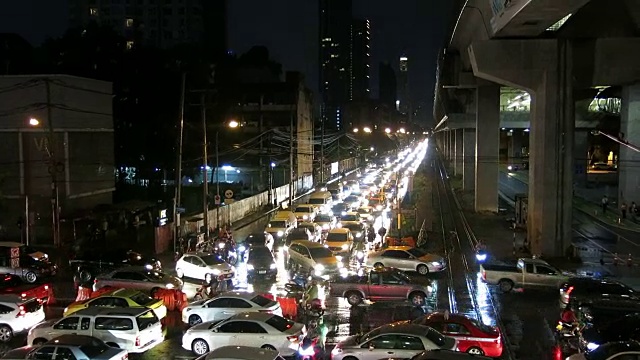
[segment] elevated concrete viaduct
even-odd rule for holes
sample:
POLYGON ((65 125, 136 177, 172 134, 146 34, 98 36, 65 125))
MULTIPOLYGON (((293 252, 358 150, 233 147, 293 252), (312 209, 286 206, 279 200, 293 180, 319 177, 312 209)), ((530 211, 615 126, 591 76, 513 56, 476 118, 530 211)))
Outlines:
MULTIPOLYGON (((499 133, 505 122, 500 110, 500 86, 524 90, 530 95, 530 158, 530 178, 527 227, 528 236, 533 253, 555 256, 563 255, 571 241, 572 195, 576 152, 581 152, 586 145, 586 130, 594 125, 580 118, 575 106, 593 94, 593 86, 622 86, 621 131, 630 142, 640 143, 640 84, 640 38, 640 2, 632 0, 613 2, 602 0, 533 0, 491 1, 469 0, 458 4, 460 10, 450 39, 439 60, 434 116, 438 124, 436 142, 448 159, 453 161, 455 172, 463 175, 464 189, 475 190, 475 206, 477 211, 496 211, 498 206, 499 133)), ((620 149, 620 199, 640 191, 640 166, 634 165, 640 158, 629 149, 620 149)))

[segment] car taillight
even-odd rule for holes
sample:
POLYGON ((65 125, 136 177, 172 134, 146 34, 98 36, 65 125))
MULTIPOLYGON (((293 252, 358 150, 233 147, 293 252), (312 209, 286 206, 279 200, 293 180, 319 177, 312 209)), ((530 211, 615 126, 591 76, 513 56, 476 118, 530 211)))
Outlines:
POLYGON ((135 344, 136 347, 139 347, 140 345, 140 338, 138 337, 136 337, 135 344))
POLYGON ((44 289, 47 290, 49 290, 49 285, 44 285, 44 289))
POLYGON ((27 293, 21 293, 21 297, 23 298, 27 297, 27 293))
POLYGON ((16 316, 16 317, 20 317, 25 315, 26 313, 25 309, 23 305, 20 305, 19 307, 19 311, 17 315, 16 316))
POLYGON ((575 287, 571 286, 567 289, 566 294, 569 296, 574 289, 574 288, 575 287))
POLYGON ((299 336, 297 335, 293 335, 291 336, 287 336, 287 339, 291 342, 297 342, 299 340, 299 336))

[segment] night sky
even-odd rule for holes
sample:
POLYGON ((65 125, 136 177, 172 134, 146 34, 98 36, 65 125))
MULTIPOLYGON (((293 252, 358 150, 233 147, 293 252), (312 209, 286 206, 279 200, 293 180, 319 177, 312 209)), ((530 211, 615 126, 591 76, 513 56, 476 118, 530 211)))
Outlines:
MULTIPOLYGON (((444 43, 445 21, 449 0, 354 0, 355 16, 370 19, 372 28, 372 92, 377 96, 377 66, 380 61, 391 61, 396 69, 399 55, 406 54, 410 61, 410 84, 414 101, 424 103, 430 108, 432 102, 437 49, 444 43)), ((229 19, 229 49, 237 53, 244 52, 254 45, 263 45, 269 48, 274 59, 284 65, 285 70, 303 71, 307 78, 307 85, 316 92, 318 86, 317 43, 317 0, 230 0, 229 19)), ((16 32, 32 43, 37 45, 49 36, 60 36, 67 27, 67 15, 66 0, 22 0, 16 1, 4 0, 0 6, 0 32, 16 32)))

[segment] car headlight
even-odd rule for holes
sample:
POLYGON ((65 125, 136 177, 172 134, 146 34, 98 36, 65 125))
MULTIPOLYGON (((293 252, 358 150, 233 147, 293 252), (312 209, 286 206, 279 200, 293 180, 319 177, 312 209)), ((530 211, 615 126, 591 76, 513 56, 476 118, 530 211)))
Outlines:
POLYGON ((433 266, 439 266, 442 264, 439 262, 435 261, 431 263, 433 266))
POLYGON ((69 308, 67 307, 65 307, 63 311, 63 314, 68 312, 69 308))
POLYGON ((240 245, 238 248, 239 253, 240 252, 244 252, 246 249, 244 245, 240 245))
POLYGON ((284 232, 282 231, 278 231, 277 234, 277 236, 282 237, 284 234, 284 232))
POLYGON ((590 351, 592 351, 598 348, 599 346, 599 344, 592 343, 588 343, 587 345, 587 349, 590 351))
POLYGON ((342 211, 341 214, 343 216, 347 215, 347 212, 346 211, 342 211))
POLYGON ((170 283, 168 283, 167 285, 166 283, 166 288, 169 289, 173 289, 174 287, 174 285, 170 283))
POLYGON ((321 264, 316 264, 314 267, 315 270, 319 272, 324 271, 325 267, 321 264))
POLYGON ((357 234, 356 232, 356 237, 361 237, 362 235, 361 231, 360 233, 359 231, 357 234))
POLYGON ((341 247, 342 250, 347 250, 349 247, 349 245, 347 244, 343 244, 341 247))
POLYGON ((359 259, 363 259, 364 257, 364 252, 362 251, 358 251, 356 255, 357 258, 359 259))
POLYGON ((329 225, 327 224, 323 224, 322 227, 322 229, 327 230, 329 229, 329 225))
POLYGON ((308 215, 303 215, 303 219, 306 220, 308 219, 308 215))
POLYGON ((254 266, 251 264, 247 264, 247 270, 249 271, 254 270, 254 266))
POLYGON ((212 272, 213 275, 220 275, 221 273, 222 272, 218 269, 214 269, 212 272))
POLYGON ((270 269, 275 269, 277 268, 277 264, 276 263, 272 263, 270 266, 270 269))
POLYGON ((507 168, 509 171, 513 170, 513 168, 510 164, 507 168))
POLYGON ((218 246, 220 249, 224 249, 226 244, 224 242, 220 242, 218 245, 218 246))
POLYGON ((147 264, 146 266, 145 264, 145 268, 146 270, 150 270, 154 267, 151 265, 147 264))

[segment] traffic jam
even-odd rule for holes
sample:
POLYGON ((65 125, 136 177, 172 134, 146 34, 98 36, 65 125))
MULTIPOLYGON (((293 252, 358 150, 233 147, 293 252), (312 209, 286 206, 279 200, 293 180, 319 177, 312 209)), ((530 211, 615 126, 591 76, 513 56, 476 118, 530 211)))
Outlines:
MULTIPOLYGON (((68 260, 77 294, 74 302, 57 301, 54 292, 61 274, 45 253, 19 243, 2 243, 5 275, 0 282, 0 339, 3 359, 202 359, 273 360, 285 358, 306 360, 457 359, 510 358, 502 329, 493 322, 438 308, 436 300, 451 269, 446 255, 426 252, 418 234, 419 224, 408 230, 402 218, 402 208, 408 206, 413 176, 425 163, 428 139, 374 161, 354 175, 343 174, 333 181, 319 185, 300 203, 274 210, 265 227, 236 240, 229 229, 215 229, 208 240, 188 242, 169 263, 126 249, 88 249, 77 252, 68 260)), ((559 289, 559 319, 555 332, 554 359, 630 359, 640 357, 640 346, 631 340, 638 338, 638 297, 630 287, 615 281, 571 276, 540 259, 528 258, 510 262, 488 261, 485 248, 476 251, 479 281, 497 292, 508 293, 521 288, 559 289)))

